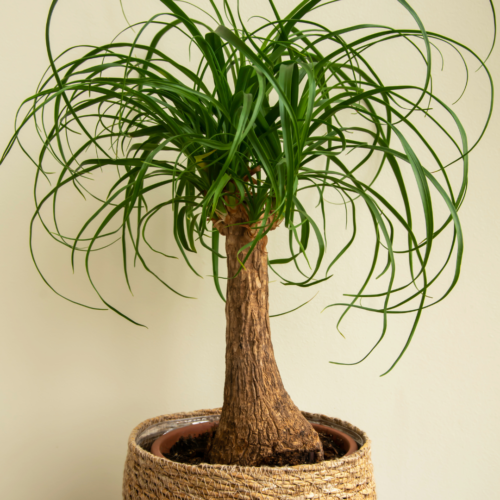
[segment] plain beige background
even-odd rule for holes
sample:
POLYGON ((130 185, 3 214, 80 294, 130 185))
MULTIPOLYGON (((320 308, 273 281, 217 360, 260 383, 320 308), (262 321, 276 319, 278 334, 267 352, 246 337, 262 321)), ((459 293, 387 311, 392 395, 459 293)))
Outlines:
MULTIPOLYGON (((224 310, 210 280, 210 255, 201 253, 196 263, 206 279, 198 279, 179 261, 164 264, 163 273, 199 299, 192 301, 177 298, 141 272, 133 272, 134 298, 125 289, 118 260, 97 262, 98 270, 113 277, 107 289, 116 304, 150 327, 141 330, 109 312, 92 312, 63 301, 50 291, 37 275, 28 251, 28 226, 33 209, 32 192, 33 168, 17 147, 0 168, 0 309, 1 331, 0 364, 0 498, 11 500, 118 500, 121 496, 121 478, 128 434, 141 420, 164 413, 221 406, 224 369, 224 310)), ((331 301, 328 294, 351 290, 359 251, 335 271, 334 292, 325 285, 316 299, 295 314, 272 320, 275 351, 286 386, 299 408, 345 418, 367 431, 373 439, 373 456, 380 500, 465 500, 497 498, 500 486, 498 475, 500 356, 498 293, 499 271, 499 109, 481 145, 471 156, 470 186, 461 214, 466 244, 461 280, 448 300, 425 313, 412 345, 397 369, 389 377, 378 378, 399 351, 410 321, 398 318, 390 328, 387 339, 367 361, 356 367, 338 367, 327 362, 334 359, 353 360, 360 357, 368 344, 362 329, 375 319, 363 316, 344 341, 334 329, 338 311, 319 312, 331 301)), ((50 4, 49 0, 27 0, 0 4, 1 81, 0 148, 7 144, 18 104, 32 92, 47 64, 44 42, 44 21, 50 4)), ((54 19, 53 41, 56 53, 73 43, 105 43, 125 25, 118 0, 61 0, 54 19)), ((487 0, 421 0, 413 2, 428 30, 440 32, 464 42, 484 58, 492 41, 492 24, 487 0)), ((409 27, 413 22, 395 0, 345 0, 330 6, 321 19, 332 27, 366 21, 409 27)), ((36 245, 42 266, 55 285, 76 297, 96 303, 79 269, 73 279, 67 254, 42 237, 36 245)), ((476 137, 489 93, 483 76, 471 70, 470 95, 455 107, 476 137)), ((271 312, 281 312, 310 298, 314 292, 285 288, 276 282, 271 285, 271 312)), ((131 22, 143 20, 162 9, 159 0, 123 1, 131 22)), ((452 103, 463 77, 461 70, 450 67, 450 76, 436 79, 436 85, 454 90, 444 99, 452 103)), ((382 58, 379 62, 389 74, 401 72, 402 61, 382 58)), ((267 1, 245 3, 245 12, 268 13, 267 1)), ((500 82, 499 47, 489 61, 494 78, 500 82)), ((159 241, 175 252, 167 235, 158 235, 159 241)), ((282 13, 296 2, 276 1, 282 13)))

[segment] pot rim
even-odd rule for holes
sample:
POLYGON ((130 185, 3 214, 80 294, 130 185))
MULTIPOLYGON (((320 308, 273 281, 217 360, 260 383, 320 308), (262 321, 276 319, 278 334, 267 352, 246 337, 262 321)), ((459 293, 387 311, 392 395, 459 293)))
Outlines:
MULTIPOLYGON (((162 459, 166 459, 165 454, 169 452, 172 447, 183 437, 196 437, 210 431, 218 425, 218 419, 210 422, 204 422, 192 423, 185 426, 172 429, 157 438, 153 443, 151 447, 151 453, 157 457, 162 459)), ((355 453, 358 449, 358 445, 354 439, 346 433, 334 428, 320 424, 312 423, 313 428, 318 432, 328 434, 341 442, 340 445, 345 453, 336 460, 355 453)))

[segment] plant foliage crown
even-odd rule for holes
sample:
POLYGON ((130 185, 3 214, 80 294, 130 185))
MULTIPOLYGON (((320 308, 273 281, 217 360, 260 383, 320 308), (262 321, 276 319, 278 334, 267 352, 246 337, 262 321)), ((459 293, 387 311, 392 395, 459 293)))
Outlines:
MULTIPOLYGON (((490 74, 478 56, 465 46, 445 36, 427 32, 417 14, 405 0, 397 0, 417 24, 415 29, 396 29, 371 23, 332 30, 311 19, 316 10, 336 1, 304 0, 283 18, 269 0, 275 19, 252 18, 252 31, 226 0, 221 8, 212 0, 210 12, 172 0, 161 0, 168 12, 131 27, 137 33, 132 42, 117 41, 98 47, 74 47, 54 60, 49 37, 52 16, 58 0, 54 0, 48 16, 46 38, 50 67, 34 96, 22 103, 29 106, 1 160, 8 154, 26 123, 34 121, 43 144, 37 156, 30 156, 37 169, 35 185, 36 212, 31 223, 39 220, 53 238, 70 249, 72 264, 78 250, 84 253, 88 277, 105 306, 128 318, 100 294, 92 279, 89 264, 91 253, 117 242, 122 246, 124 275, 129 284, 127 256, 131 256, 172 291, 181 295, 149 267, 145 252, 162 253, 151 245, 146 234, 149 221, 163 208, 170 207, 173 215, 173 236, 185 261, 197 275, 188 255, 202 245, 212 253, 214 283, 223 300, 219 272, 219 233, 214 227, 237 209, 246 215, 243 222, 254 231, 250 249, 280 223, 289 236, 290 256, 268 262, 285 284, 308 287, 330 279, 332 267, 353 244, 357 233, 356 205, 363 204, 371 216, 375 237, 371 265, 361 288, 346 301, 340 320, 354 307, 382 314, 382 331, 374 349, 385 335, 389 314, 414 313, 413 323, 405 345, 392 368, 408 347, 423 310, 445 298, 457 282, 464 248, 458 212, 466 194, 468 167, 469 146, 465 130, 452 108, 432 92, 432 58, 439 54, 438 42, 460 52, 468 76, 466 57, 480 64, 491 84, 490 74), (369 59, 370 52, 396 40, 408 45, 424 63, 423 85, 385 85, 369 59), (99 204, 76 234, 71 237, 59 230, 56 203, 62 188, 70 187, 99 204), (333 196, 343 204, 349 236, 343 247, 326 261, 328 197, 333 196), (175 50, 161 50, 170 36, 185 37, 198 68, 174 59, 175 50), (92 191, 89 181, 109 168, 118 174, 102 197, 92 191), (444 233, 449 239, 449 251, 441 264, 430 266, 434 240, 444 233), (449 264, 455 269, 445 292, 431 299, 428 291, 449 264), (432 144, 427 131, 452 146, 455 156, 445 161, 432 144), (302 279, 290 280, 277 273, 278 267, 292 262, 302 279), (454 190, 446 167, 462 165, 460 185, 454 190), (368 283, 384 275, 385 290, 368 294, 368 283), (439 222, 434 209, 437 198, 447 208, 447 216, 439 222), (305 209, 304 194, 315 195, 318 209, 305 209), (392 177, 392 190, 387 194, 375 181, 392 177), (395 281, 400 261, 406 262, 404 282, 395 281), (43 207, 53 205, 51 222, 41 215, 43 207), (50 188, 40 196, 40 181, 49 180, 50 188), (416 232, 414 219, 423 220, 423 235, 416 232), (186 9, 200 11, 200 20, 189 15, 186 9), (306 254, 314 239, 315 259, 306 254), (162 200, 150 202, 152 193, 162 193, 162 200), (435 165, 434 172, 421 160, 422 156, 435 165), (372 173, 367 181, 364 166, 371 165, 372 173), (364 299, 379 305, 368 307, 360 303, 364 299), (52 169, 55 162, 60 167, 56 175, 52 169)), ((491 116, 490 107, 481 137, 491 116)))

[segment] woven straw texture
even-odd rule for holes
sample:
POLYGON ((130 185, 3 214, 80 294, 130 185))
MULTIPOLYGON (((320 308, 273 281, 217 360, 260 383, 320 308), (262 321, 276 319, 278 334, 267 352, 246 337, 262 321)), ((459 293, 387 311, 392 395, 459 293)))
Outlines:
MULTIPOLYGON (((162 500, 166 499, 185 500, 231 499, 252 500, 299 500, 319 499, 342 500, 376 500, 376 495, 370 451, 370 441, 364 432, 346 422, 322 415, 303 412, 308 420, 339 428, 351 435, 362 445, 358 451, 348 457, 320 463, 288 467, 246 467, 203 464, 196 466, 178 463, 153 456, 149 451, 152 442, 169 428, 169 421, 215 419, 220 413, 220 409, 215 409, 161 416, 145 421, 135 428, 129 439, 123 486, 123 500, 162 500)), ((182 425, 173 423, 173 427, 182 425)))

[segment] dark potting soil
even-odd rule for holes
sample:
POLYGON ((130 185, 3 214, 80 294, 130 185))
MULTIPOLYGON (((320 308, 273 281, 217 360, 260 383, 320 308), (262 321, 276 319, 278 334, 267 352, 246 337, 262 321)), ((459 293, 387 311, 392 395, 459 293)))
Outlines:
MULTIPOLYGON (((167 459, 174 461, 194 465, 198 465, 202 463, 207 463, 206 453, 209 443, 213 435, 214 431, 210 431, 195 437, 181 438, 171 449, 169 453, 164 455, 167 459)), ((333 460, 341 457, 345 455, 345 451, 337 445, 330 435, 319 432, 319 436, 323 446, 325 460, 333 460)), ((310 463, 310 460, 305 460, 306 456, 301 459, 295 457, 290 460, 289 466, 310 463)), ((273 466, 273 459, 271 456, 265 465, 273 466)), ((282 457, 277 457, 277 460, 282 461, 282 457)))

